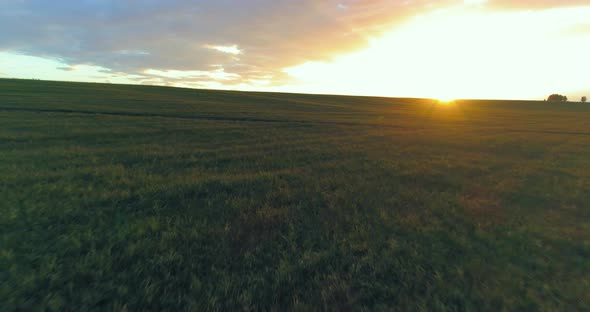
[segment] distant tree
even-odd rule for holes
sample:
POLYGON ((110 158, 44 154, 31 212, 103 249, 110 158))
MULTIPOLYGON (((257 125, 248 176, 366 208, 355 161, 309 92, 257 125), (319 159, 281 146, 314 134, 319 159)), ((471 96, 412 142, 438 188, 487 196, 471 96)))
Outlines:
POLYGON ((584 96, 581 98, 581 102, 583 103, 587 102, 587 98, 588 97, 584 96))
POLYGON ((558 94, 551 94, 547 99, 547 101, 552 102, 567 102, 567 96, 565 96, 558 94))

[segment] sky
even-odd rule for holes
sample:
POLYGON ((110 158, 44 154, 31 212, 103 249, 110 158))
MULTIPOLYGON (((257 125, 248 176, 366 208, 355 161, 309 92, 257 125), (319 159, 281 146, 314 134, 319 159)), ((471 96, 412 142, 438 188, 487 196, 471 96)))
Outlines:
POLYGON ((197 88, 433 98, 542 99, 552 93, 561 93, 574 100, 590 93, 590 0, 584 0, 311 0, 38 0, 1 0, 0 6, 0 77, 162 85, 197 88))

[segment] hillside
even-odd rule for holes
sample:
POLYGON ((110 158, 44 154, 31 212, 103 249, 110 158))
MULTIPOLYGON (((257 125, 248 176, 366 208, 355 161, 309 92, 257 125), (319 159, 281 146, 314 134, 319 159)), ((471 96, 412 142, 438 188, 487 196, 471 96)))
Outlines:
POLYGON ((199 90, 149 86, 94 84, 0 79, 0 300, 7 311, 18 310, 253 310, 378 309, 421 310, 590 310, 590 104, 513 101, 460 101, 444 105, 431 100, 199 90))

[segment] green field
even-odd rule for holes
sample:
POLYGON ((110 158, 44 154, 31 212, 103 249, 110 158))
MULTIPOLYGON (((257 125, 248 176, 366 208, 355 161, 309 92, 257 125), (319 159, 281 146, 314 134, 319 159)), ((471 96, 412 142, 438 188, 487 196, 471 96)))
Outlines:
POLYGON ((429 100, 193 90, 161 87, 15 80, 0 80, 0 311, 52 310, 57 311, 114 310, 142 311, 275 310, 524 311, 578 311, 590 309, 590 104, 507 101, 461 101, 445 106, 429 100))

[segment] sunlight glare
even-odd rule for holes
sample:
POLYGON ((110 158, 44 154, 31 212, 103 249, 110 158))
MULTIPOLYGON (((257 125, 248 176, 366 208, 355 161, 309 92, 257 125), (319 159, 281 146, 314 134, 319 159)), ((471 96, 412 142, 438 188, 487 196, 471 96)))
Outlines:
POLYGON ((570 32, 576 26, 584 24, 590 14, 590 6, 573 8, 533 11, 493 12, 478 6, 458 7, 421 16, 371 42, 367 49, 354 53, 339 56, 328 62, 309 62, 283 70, 289 75, 299 80, 301 89, 313 92, 431 98, 442 99, 453 97, 481 99, 507 98, 520 99, 543 98, 547 92, 574 92, 587 89, 587 74, 590 70, 590 62, 585 61, 590 53, 590 45, 581 44, 588 35, 570 32))
POLYGON ((441 97, 437 99, 438 103, 444 105, 448 105, 454 102, 455 100, 454 98, 448 97, 441 97))

